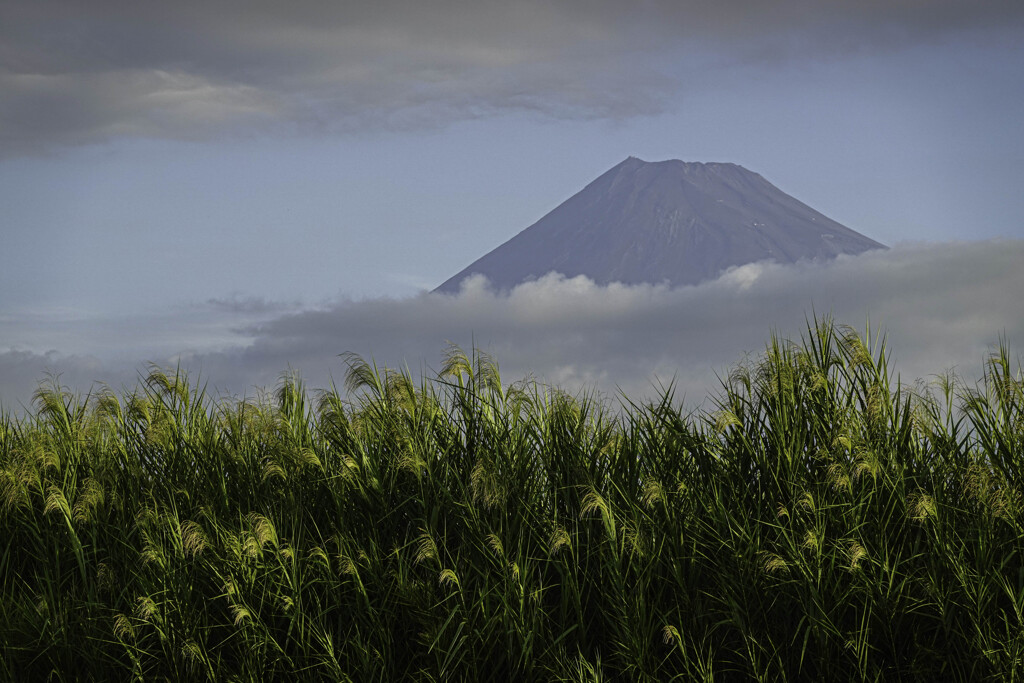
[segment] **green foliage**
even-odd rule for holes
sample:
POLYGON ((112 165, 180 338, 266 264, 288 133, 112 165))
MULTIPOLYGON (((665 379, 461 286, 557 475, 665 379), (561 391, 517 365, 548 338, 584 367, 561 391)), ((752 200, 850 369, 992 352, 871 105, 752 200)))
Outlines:
POLYGON ((0 676, 7 680, 651 680, 1020 680, 1024 675, 1024 384, 1004 345, 989 361, 984 379, 974 388, 946 376, 929 386, 903 387, 890 376, 885 346, 827 322, 811 324, 800 344, 773 339, 762 357, 729 373, 711 411, 683 414, 668 391, 656 402, 613 410, 593 395, 574 396, 528 383, 504 385, 492 358, 451 348, 436 379, 421 381, 348 355, 347 395, 332 389, 311 402, 297 376, 284 375, 274 394, 255 400, 212 400, 182 373, 154 369, 132 395, 71 396, 52 381, 37 391, 33 416, 0 419, 0 676))

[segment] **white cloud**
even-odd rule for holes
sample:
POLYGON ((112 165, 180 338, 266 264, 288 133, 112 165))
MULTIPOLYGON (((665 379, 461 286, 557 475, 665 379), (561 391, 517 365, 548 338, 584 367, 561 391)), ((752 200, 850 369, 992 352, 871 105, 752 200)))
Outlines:
MULTIPOLYGON (((868 319, 874 331, 885 330, 896 369, 908 381, 954 368, 969 381, 979 378, 983 359, 1003 334, 1018 351, 1024 338, 1024 241, 1001 240, 988 242, 898 246, 890 250, 840 258, 829 264, 783 265, 764 263, 731 271, 713 282, 675 289, 659 286, 599 286, 582 277, 568 279, 553 274, 500 296, 486 289, 481 279, 468 282, 459 295, 422 294, 413 298, 346 301, 324 309, 265 318, 239 331, 239 344, 219 351, 191 353, 182 357, 185 365, 201 373, 213 387, 238 393, 273 384, 288 367, 299 369, 312 387, 323 387, 345 375, 340 353, 352 351, 392 367, 408 366, 413 372, 439 367, 442 351, 449 340, 468 348, 474 344, 496 357, 508 382, 527 375, 574 390, 585 384, 613 394, 618 386, 632 396, 651 395, 656 385, 674 380, 689 402, 702 400, 721 374, 748 353, 760 353, 773 331, 784 337, 798 338, 808 317, 827 314, 862 331, 868 319)), ((65 370, 67 380, 104 378, 89 349, 67 349, 77 357, 42 356, 18 351, 0 355, 0 397, 25 400, 42 366, 65 370), (2 368, 22 368, 11 375, 2 368)), ((148 357, 140 346, 136 366, 106 364, 104 370, 117 381, 130 380, 148 357)))

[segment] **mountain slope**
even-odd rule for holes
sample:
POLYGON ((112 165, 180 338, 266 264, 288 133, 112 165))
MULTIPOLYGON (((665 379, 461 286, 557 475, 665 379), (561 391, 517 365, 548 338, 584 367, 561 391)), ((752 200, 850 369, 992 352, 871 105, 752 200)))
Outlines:
POLYGON ((632 156, 605 173, 528 228, 441 284, 435 291, 456 293, 462 280, 476 272, 485 275, 496 289, 509 289, 522 282, 555 270, 569 277, 582 274, 598 282, 693 284, 715 277, 728 267, 768 259, 788 263, 804 259, 828 259, 840 254, 853 254, 886 247, 832 220, 786 194, 755 173, 730 163, 646 162, 632 156))

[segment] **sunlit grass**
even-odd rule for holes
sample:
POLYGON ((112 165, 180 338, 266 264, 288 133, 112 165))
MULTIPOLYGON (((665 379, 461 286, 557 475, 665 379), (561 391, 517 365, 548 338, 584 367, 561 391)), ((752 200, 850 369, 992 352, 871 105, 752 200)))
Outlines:
POLYGON ((451 349, 438 377, 420 382, 349 355, 346 387, 311 397, 296 377, 286 374, 272 396, 252 401, 213 400, 181 373, 153 370, 133 394, 75 397, 51 382, 40 387, 28 418, 0 417, 0 677, 7 680, 858 680, 1020 680, 1024 674, 1024 382, 1006 347, 995 352, 977 386, 948 377, 929 385, 899 386, 889 371, 885 347, 827 322, 811 325, 799 344, 773 339, 759 360, 733 369, 709 411, 682 413, 668 391, 657 402, 614 409, 595 395, 572 396, 528 383, 505 384, 489 357, 451 349))

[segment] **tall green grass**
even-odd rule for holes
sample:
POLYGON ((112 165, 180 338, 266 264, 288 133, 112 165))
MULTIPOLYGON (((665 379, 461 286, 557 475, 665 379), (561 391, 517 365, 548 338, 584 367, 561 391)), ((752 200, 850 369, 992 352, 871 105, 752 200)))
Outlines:
POLYGON ((760 359, 737 367, 723 382, 713 410, 681 413, 669 391, 652 404, 623 403, 618 411, 593 394, 573 396, 528 383, 506 384, 487 355, 450 349, 441 373, 421 382, 349 355, 346 387, 311 398, 297 377, 284 375, 275 393, 255 400, 213 400, 182 373, 154 369, 132 394, 76 397, 50 382, 38 389, 32 416, 0 419, 0 675, 6 680, 438 680, 928 680, 1024 680, 1024 380, 1004 346, 988 360, 984 379, 973 387, 949 376, 929 386, 902 387, 891 375, 885 349, 827 321, 810 325, 800 344, 773 339, 760 359))

